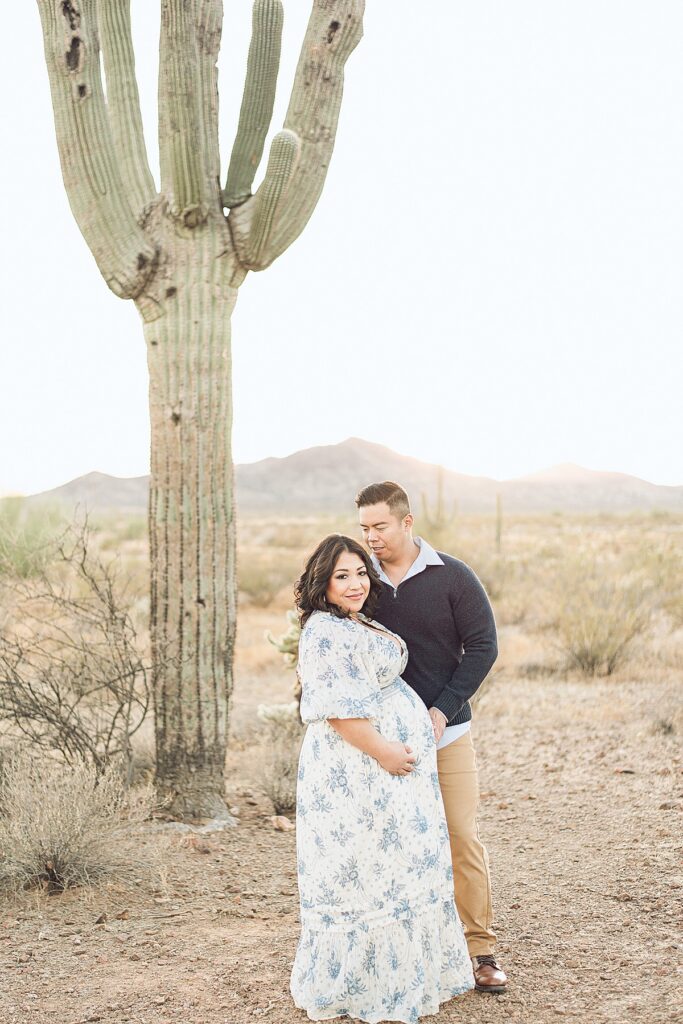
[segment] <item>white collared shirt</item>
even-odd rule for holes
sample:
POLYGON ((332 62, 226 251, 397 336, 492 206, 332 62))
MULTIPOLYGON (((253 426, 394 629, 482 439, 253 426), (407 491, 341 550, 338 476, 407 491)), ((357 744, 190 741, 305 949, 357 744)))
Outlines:
MULTIPOLYGON (((381 580, 392 588, 395 594, 398 587, 407 580, 421 572, 429 565, 444 565, 443 560, 431 545, 420 537, 413 537, 414 541, 419 549, 419 553, 402 579, 396 585, 390 580, 384 571, 378 558, 371 551, 370 556, 373 564, 381 580)), ((437 745, 437 750, 446 747, 470 730, 471 721, 446 727, 441 739, 437 745)))
POLYGON ((392 583, 384 571, 377 557, 371 552, 371 560, 382 581, 388 584, 395 592, 399 585, 422 571, 429 565, 444 565, 443 561, 436 551, 425 541, 419 537, 412 538, 419 549, 417 557, 411 565, 403 578, 396 584, 392 583))

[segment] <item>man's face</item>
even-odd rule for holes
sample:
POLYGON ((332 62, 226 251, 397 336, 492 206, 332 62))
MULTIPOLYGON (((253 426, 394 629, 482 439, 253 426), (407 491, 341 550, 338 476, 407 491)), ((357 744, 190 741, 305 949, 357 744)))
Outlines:
POLYGON ((406 545, 410 539, 410 534, 413 518, 410 514, 400 520, 391 510, 386 502, 382 502, 372 505, 364 506, 359 509, 359 521, 365 543, 381 562, 390 563, 404 553, 406 545))

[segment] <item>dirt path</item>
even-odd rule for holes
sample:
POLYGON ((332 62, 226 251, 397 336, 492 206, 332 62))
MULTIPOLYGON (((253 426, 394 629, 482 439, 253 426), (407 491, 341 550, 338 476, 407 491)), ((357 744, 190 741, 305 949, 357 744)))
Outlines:
MULTIPOLYGON (((499 997, 471 993, 445 1006, 437 1019, 447 1024, 492 1024, 499 1021, 532 1021, 537 1024, 565 1019, 594 1024, 657 1024, 681 1019, 681 917, 683 886, 680 864, 683 781, 680 736, 670 732, 661 708, 673 708, 675 684, 653 684, 644 698, 640 684, 498 679, 479 704, 475 732, 483 794, 480 827, 491 857, 500 955, 511 977, 510 993, 499 997)), ((298 933, 293 832, 274 832, 266 803, 250 795, 238 765, 249 762, 249 751, 233 761, 230 796, 240 808, 240 827, 208 838, 173 837, 168 862, 168 895, 112 890, 47 897, 0 908, 0 1021, 70 1024, 89 1021, 144 1024, 244 1024, 258 1020, 302 1024, 306 1017, 291 1006, 287 979, 298 933)))

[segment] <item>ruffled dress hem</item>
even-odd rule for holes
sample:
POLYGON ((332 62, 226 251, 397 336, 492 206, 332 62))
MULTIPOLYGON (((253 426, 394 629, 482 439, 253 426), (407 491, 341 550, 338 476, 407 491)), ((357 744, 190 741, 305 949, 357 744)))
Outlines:
POLYGON ((437 1013, 441 1004, 474 988, 474 979, 469 956, 463 953, 464 945, 460 920, 450 912, 451 901, 432 907, 431 913, 395 920, 388 926, 322 930, 303 927, 291 979, 290 990, 296 1006, 305 1011, 311 1020, 327 1020, 344 1017, 374 1024, 386 1021, 416 1024, 421 1017, 437 1013))
POLYGON ((413 1024, 422 1017, 437 1014, 442 1006, 452 999, 474 989, 474 982, 457 989, 451 990, 446 994, 441 993, 438 1001, 420 1011, 417 1017, 407 1017, 403 1015, 393 1015, 385 1014, 379 1017, 373 1013, 365 1016, 361 1016, 351 1011, 343 1013, 334 1012, 329 1014, 321 1011, 320 1015, 312 1012, 300 1004, 293 995, 293 1000, 296 1007, 305 1012, 309 1020, 320 1021, 338 1019, 360 1020, 367 1024, 384 1024, 384 1022, 400 1022, 400 1024, 413 1024))

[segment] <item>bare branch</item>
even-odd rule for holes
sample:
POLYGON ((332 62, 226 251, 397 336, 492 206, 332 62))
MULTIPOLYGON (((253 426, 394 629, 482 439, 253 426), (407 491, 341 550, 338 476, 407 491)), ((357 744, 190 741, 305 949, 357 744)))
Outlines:
POLYGON ((156 254, 137 222, 131 203, 132 197, 126 195, 115 152, 101 81, 95 0, 38 0, 54 111, 57 141, 66 192, 76 221, 109 287, 121 298, 134 298, 141 292, 156 266, 156 254))
POLYGON ((118 594, 114 564, 101 561, 90 550, 87 523, 72 529, 73 543, 63 538, 58 547, 58 572, 53 565, 36 581, 19 581, 6 587, 15 594, 14 618, 0 635, 0 725, 20 734, 45 751, 59 751, 68 762, 79 756, 100 767, 116 753, 131 758, 131 738, 143 722, 150 700, 148 666, 140 650, 131 613, 118 594))
POLYGON ((149 166, 144 138, 135 68, 134 52, 131 33, 130 0, 107 0, 98 6, 98 16, 107 86, 107 102, 115 150, 119 156, 121 176, 133 209, 139 213, 156 197, 156 188, 149 166))
MULTIPOLYGON (((266 178, 253 197, 231 211, 229 219, 239 259, 247 269, 263 270, 296 239, 306 225, 321 194, 334 145, 343 89, 343 70, 347 59, 361 38, 364 0, 315 0, 298 65, 291 99, 284 127, 298 139, 300 148, 299 159, 292 162, 289 181, 269 181, 269 176, 282 179, 282 155, 273 151, 266 178), (270 225, 268 238, 263 235, 263 223, 270 225), (259 234, 255 243, 251 241, 252 231, 259 234), (275 210, 270 209, 277 195, 275 210)), ((282 146, 281 134, 273 142, 273 150, 282 146)))

